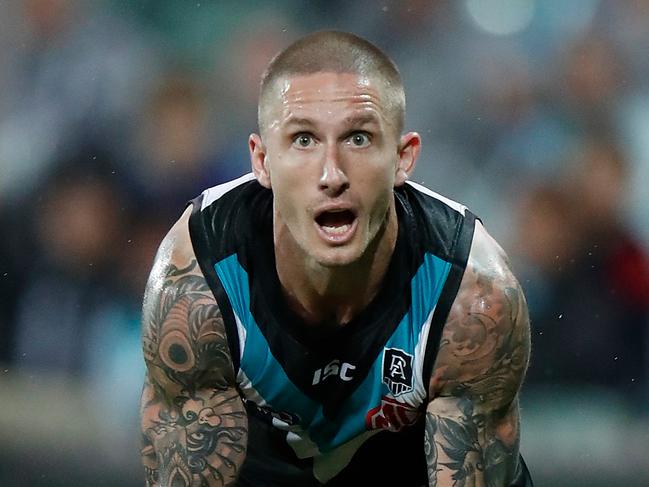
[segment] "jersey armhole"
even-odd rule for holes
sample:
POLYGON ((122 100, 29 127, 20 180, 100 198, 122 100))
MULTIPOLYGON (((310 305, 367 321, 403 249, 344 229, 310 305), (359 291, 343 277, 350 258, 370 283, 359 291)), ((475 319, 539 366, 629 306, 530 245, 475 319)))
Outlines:
POLYGON ((216 262, 211 251, 213 247, 205 220, 202 208, 203 194, 188 202, 193 206, 189 221, 189 229, 190 239, 200 268, 210 288, 219 307, 222 316, 235 376, 238 374, 240 366, 240 348, 238 332, 233 310, 228 297, 215 269, 216 262))
POLYGON ((427 339, 423 365, 422 376, 427 393, 434 363, 438 352, 443 330, 451 308, 459 289, 467 263, 474 234, 477 217, 467 209, 458 228, 454 240, 451 261, 451 266, 443 289, 434 311, 427 339))

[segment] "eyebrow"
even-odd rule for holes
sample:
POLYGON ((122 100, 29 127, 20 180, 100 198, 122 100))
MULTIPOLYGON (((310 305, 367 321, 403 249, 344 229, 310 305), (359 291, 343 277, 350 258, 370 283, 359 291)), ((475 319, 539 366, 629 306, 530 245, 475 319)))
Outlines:
POLYGON ((288 120, 285 121, 284 126, 287 127, 295 126, 302 127, 314 127, 315 123, 311 120, 312 119, 295 117, 291 116, 288 120))
POLYGON ((345 119, 345 123, 350 126, 355 126, 369 124, 379 124, 379 120, 377 116, 373 114, 364 114, 362 115, 352 116, 345 119))
MULTIPOLYGON (((361 115, 351 116, 344 119, 345 126, 360 126, 368 124, 379 124, 380 122, 377 116, 373 114, 365 114, 361 115)), ((284 124, 285 127, 290 127, 294 126, 301 127, 313 127, 316 125, 314 121, 308 118, 296 117, 291 116, 284 124)))

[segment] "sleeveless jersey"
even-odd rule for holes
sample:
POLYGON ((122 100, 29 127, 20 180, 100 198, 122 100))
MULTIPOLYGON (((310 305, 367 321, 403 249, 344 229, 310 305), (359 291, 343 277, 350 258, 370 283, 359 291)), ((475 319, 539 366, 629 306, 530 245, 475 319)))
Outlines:
POLYGON ((429 379, 445 322, 463 276, 473 236, 475 217, 463 206, 410 181, 394 190, 399 227, 395 249, 380 291, 361 313, 343 327, 325 331, 305 325, 286 303, 276 271, 272 227, 272 193, 249 175, 209 189, 194 200, 189 225, 191 239, 197 259, 222 313, 239 389, 249 417, 248 451, 237 485, 268 486, 352 485, 360 478, 370 485, 427 486, 423 433, 429 379))

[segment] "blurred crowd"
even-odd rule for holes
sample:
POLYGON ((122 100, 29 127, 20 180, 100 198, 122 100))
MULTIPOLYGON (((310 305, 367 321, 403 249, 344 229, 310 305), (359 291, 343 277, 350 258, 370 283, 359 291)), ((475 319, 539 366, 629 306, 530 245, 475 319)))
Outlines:
POLYGON ((127 436, 137 430, 137 406, 143 371, 139 342, 140 307, 145 282, 158 242, 189 200, 202 190, 248 171, 247 135, 255 130, 258 78, 272 55, 305 32, 326 28, 349 30, 374 41, 395 60, 403 76, 408 101, 406 129, 421 132, 425 146, 414 179, 471 207, 506 249, 528 298, 533 328, 533 360, 525 387, 595 388, 617 396, 642 416, 649 390, 649 0, 392 0, 347 2, 343 0, 221 1, 147 0, 24 0, 0 2, 0 305, 0 376, 44 373, 70 377, 92 392, 103 416, 127 436))

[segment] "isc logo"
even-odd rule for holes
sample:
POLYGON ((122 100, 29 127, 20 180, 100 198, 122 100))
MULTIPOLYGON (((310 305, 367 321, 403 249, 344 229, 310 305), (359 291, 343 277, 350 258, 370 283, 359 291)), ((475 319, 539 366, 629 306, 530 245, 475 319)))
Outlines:
POLYGON ((329 377, 336 376, 344 381, 348 381, 352 380, 352 372, 356 367, 346 362, 341 363, 339 359, 335 359, 324 367, 316 370, 314 373, 313 378, 312 385, 317 385, 329 377))

